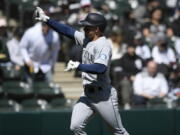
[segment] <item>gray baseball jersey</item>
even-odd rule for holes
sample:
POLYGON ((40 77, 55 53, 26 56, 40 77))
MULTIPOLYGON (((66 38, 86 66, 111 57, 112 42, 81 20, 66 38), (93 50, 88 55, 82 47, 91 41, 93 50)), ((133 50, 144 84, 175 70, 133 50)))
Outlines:
POLYGON ((121 120, 119 112, 118 105, 117 91, 110 85, 109 72, 109 67, 112 51, 110 44, 107 41, 105 37, 101 37, 94 41, 92 41, 88 42, 83 33, 76 31, 75 34, 75 39, 78 44, 83 45, 83 49, 82 62, 84 64, 90 64, 97 63, 106 65, 108 70, 105 73, 101 74, 92 74, 83 72, 82 74, 83 84, 84 85, 90 84, 94 82, 99 85, 103 87, 101 88, 103 89, 92 92, 88 91, 85 89, 80 98, 76 104, 73 109, 71 120, 71 125, 70 127, 72 131, 73 131, 75 135, 87 135, 87 134, 84 130, 89 118, 95 113, 99 113, 102 118, 108 123, 110 127, 112 127, 114 135, 129 135, 128 133, 123 126, 121 120))
MULTIPOLYGON (((112 55, 112 50, 111 46, 107 40, 104 36, 94 41, 88 42, 85 38, 83 33, 81 32, 76 31, 75 36, 76 41, 78 44, 83 45, 82 63, 85 64, 91 64, 96 63, 103 64, 108 67, 109 67, 110 64, 110 60, 112 55)), ((108 69, 105 73, 101 74, 95 74, 87 73, 83 72, 82 74, 83 84, 89 84, 95 81, 99 84, 104 85, 110 85, 109 72, 109 68, 108 69)))

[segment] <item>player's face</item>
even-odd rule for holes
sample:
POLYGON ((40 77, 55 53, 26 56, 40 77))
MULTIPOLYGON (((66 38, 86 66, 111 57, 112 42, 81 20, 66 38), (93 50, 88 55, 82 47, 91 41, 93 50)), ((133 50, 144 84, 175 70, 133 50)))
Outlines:
POLYGON ((85 26, 84 28, 85 36, 92 40, 93 40, 94 36, 96 35, 97 31, 98 28, 96 27, 85 26))

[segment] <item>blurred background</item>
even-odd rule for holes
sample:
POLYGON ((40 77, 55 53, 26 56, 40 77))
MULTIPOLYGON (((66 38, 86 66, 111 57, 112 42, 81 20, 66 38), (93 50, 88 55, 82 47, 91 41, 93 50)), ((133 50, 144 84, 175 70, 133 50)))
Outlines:
MULTIPOLYGON (((82 47, 75 45, 74 41, 66 37, 55 32, 45 24, 36 22, 33 18, 33 13, 36 6, 40 6, 48 16, 62 23, 72 26, 78 30, 83 30, 78 26, 78 22, 86 17, 89 12, 94 12, 103 14, 109 23, 104 33, 112 47, 112 59, 110 71, 111 83, 117 89, 119 100, 119 107, 122 113, 122 117, 125 126, 132 135, 142 135, 146 134, 163 135, 179 135, 180 131, 178 127, 180 123, 180 25, 180 0, 1 0, 0 3, 0 135, 20 134, 38 134, 58 134, 67 135, 72 134, 69 130, 70 116, 72 108, 83 91, 81 76, 81 72, 77 71, 67 72, 63 72, 68 60, 81 61, 82 47)), ((106 129, 97 116, 95 120, 91 122, 87 129, 89 133, 105 135, 111 134, 106 129)))

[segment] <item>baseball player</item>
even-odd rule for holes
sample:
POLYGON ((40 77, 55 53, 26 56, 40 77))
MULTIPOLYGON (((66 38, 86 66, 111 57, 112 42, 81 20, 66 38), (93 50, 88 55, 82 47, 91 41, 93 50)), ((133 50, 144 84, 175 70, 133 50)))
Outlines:
POLYGON ((102 15, 95 13, 89 13, 85 19, 79 22, 84 28, 84 33, 76 30, 69 26, 62 24, 51 19, 47 16, 45 14, 41 8, 37 7, 35 14, 35 19, 44 22, 58 32, 73 39, 75 39, 76 43, 83 46, 82 63, 74 61, 69 61, 69 62, 65 71, 76 69, 82 71, 82 75, 84 91, 76 104, 73 109, 70 128, 74 133, 76 135, 88 135, 84 130, 89 118, 95 113, 99 113, 102 117, 109 125, 113 130, 114 135, 129 135, 123 126, 121 120, 118 108, 118 104, 117 93, 115 89, 110 85, 109 72, 109 66, 112 53, 111 46, 107 40, 103 35, 106 25, 106 19, 102 15))

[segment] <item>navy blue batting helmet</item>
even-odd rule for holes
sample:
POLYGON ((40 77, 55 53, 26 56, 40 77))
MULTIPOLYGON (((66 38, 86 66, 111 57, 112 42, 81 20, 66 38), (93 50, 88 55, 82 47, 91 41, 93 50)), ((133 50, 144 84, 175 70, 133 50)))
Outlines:
POLYGON ((95 27, 99 27, 102 32, 105 30, 107 23, 107 22, 104 16, 100 14, 96 13, 89 13, 84 20, 82 20, 78 23, 82 26, 88 26, 95 27))

